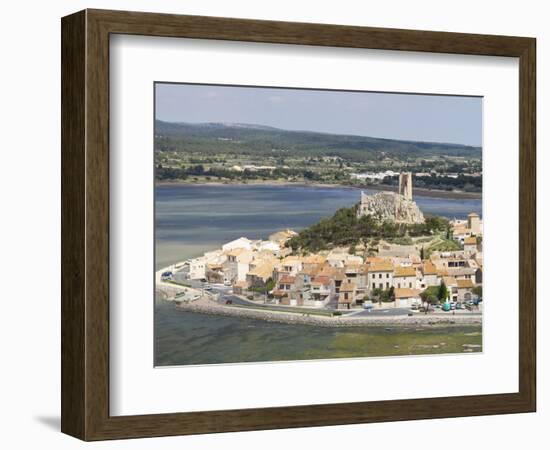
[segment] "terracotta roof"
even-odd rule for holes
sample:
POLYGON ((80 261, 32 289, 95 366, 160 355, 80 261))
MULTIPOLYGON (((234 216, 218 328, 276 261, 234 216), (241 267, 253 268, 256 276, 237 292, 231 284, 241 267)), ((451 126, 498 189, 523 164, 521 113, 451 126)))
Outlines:
POLYGON ((288 296, 289 291, 285 291, 277 289, 278 290, 275 290, 271 293, 276 297, 283 297, 288 296))
POLYGON ((464 239, 464 244, 467 245, 477 245, 477 241, 476 237, 471 236, 473 237, 468 237, 464 239))
POLYGON ((458 279, 460 280, 456 280, 457 287, 460 288, 472 288, 474 287, 474 283, 469 279, 458 279))
POLYGON ((366 260, 367 262, 372 264, 373 263, 384 262, 385 260, 384 258, 378 257, 367 257, 366 260))
POLYGON ((473 212, 469 214, 468 213, 468 217, 479 217, 479 215, 477 213, 473 212))
POLYGON ((342 280, 346 279, 346 277, 342 270, 336 270, 336 271, 332 273, 331 278, 335 280, 342 280))
POLYGON ((287 275, 283 275, 279 280, 278 283, 289 284, 293 284, 295 281, 296 277, 287 275))
POLYGON ((407 277, 416 276, 416 271, 414 267, 408 266, 410 267, 396 267, 395 270, 394 277, 407 277))
POLYGON ((326 285, 330 284, 330 278, 326 276, 318 275, 320 276, 317 276, 313 279, 311 284, 315 284, 326 285))
POLYGON ((423 265, 423 271, 424 275, 437 275, 437 270, 435 265, 430 261, 425 261, 423 265))
POLYGON ((302 269, 299 273, 301 274, 313 276, 317 275, 321 270, 321 268, 317 265, 313 265, 313 266, 306 269, 302 269))
POLYGON ((354 283, 343 283, 340 288, 340 292, 352 292, 356 290, 356 284, 354 283))
POLYGON ((249 275, 254 276, 262 278, 267 278, 271 276, 273 271, 273 267, 270 263, 267 263, 260 265, 252 270, 246 275, 249 275))
POLYGON ((448 276, 471 276, 475 274, 476 270, 476 269, 468 267, 459 267, 457 268, 448 268, 447 271, 448 276))
POLYGON ((310 255, 303 258, 303 263, 308 264, 320 264, 325 263, 326 259, 323 255, 313 254, 315 255, 310 255))
POLYGON ((465 234, 470 230, 464 225, 455 225, 453 228, 453 234, 465 234))
POLYGON ((391 262, 387 261, 383 261, 383 262, 372 263, 369 267, 368 271, 371 272, 380 272, 393 271, 394 269, 393 265, 391 262))
POLYGON ((302 258, 298 256, 292 255, 286 257, 281 261, 283 265, 288 265, 301 263, 302 262, 302 258))
POLYGON ((444 282, 446 286, 457 286, 457 281, 455 278, 447 276, 444 276, 443 278, 443 282, 444 282))
POLYGON ((416 289, 404 288, 396 288, 394 291, 396 299, 397 298, 401 298, 418 297, 421 291, 416 289))
POLYGON ((248 287, 248 283, 246 281, 242 280, 238 281, 233 284, 233 287, 244 288, 248 287))

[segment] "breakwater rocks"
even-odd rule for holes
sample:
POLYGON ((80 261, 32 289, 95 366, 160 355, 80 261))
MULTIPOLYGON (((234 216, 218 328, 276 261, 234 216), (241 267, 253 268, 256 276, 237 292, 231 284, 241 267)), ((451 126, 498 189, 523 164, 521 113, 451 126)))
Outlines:
POLYGON ((411 316, 373 316, 349 317, 339 316, 333 317, 323 316, 304 313, 292 313, 280 311, 254 309, 243 307, 231 307, 217 304, 211 301, 200 300, 195 302, 176 302, 176 308, 180 310, 204 314, 228 316, 289 324, 308 325, 326 327, 357 327, 374 326, 397 327, 416 327, 481 325, 481 316, 471 316, 465 315, 449 316, 419 315, 411 316))

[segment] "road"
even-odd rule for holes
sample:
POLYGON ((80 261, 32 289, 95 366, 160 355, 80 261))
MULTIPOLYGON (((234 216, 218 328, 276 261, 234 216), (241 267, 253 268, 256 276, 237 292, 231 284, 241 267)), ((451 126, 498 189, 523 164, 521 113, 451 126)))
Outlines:
POLYGON ((353 317, 372 316, 406 316, 412 311, 408 308, 388 308, 386 309, 371 309, 370 311, 365 309, 354 312, 351 314, 353 317))
MULTIPOLYGON (((284 311, 300 313, 308 312, 308 308, 286 306, 278 306, 271 304, 267 304, 248 301, 241 298, 232 293, 232 287, 221 284, 210 284, 211 288, 210 292, 218 295, 218 302, 225 305, 227 301, 231 301, 233 305, 250 306, 257 308, 266 308, 284 311)), ((363 309, 345 310, 340 310, 344 315, 352 317, 385 316, 385 317, 406 316, 412 312, 410 308, 374 308, 370 310, 363 309)), ((188 267, 186 266, 179 271, 174 273, 174 281, 187 284, 196 289, 202 290, 205 284, 198 280, 190 280, 187 278, 188 274, 188 267)), ((468 315, 481 314, 478 312, 473 312, 466 310, 460 310, 445 312, 439 309, 428 314, 431 315, 468 315)), ((332 309, 315 309, 311 308, 311 313, 318 311, 332 311, 332 309)), ((415 315, 424 313, 415 312, 415 315)))

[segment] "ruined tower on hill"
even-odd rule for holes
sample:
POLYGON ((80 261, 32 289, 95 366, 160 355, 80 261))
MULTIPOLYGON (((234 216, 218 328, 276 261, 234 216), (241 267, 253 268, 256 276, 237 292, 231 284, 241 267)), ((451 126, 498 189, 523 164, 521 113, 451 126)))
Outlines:
POLYGON ((404 223, 411 224, 424 222, 424 215, 412 199, 412 174, 409 172, 399 174, 399 189, 398 193, 390 192, 381 192, 371 195, 361 192, 361 200, 357 209, 357 216, 360 217, 370 215, 383 222, 387 221, 399 223, 404 223))
POLYGON ((402 172, 399 176, 399 194, 412 201, 412 172, 402 172))

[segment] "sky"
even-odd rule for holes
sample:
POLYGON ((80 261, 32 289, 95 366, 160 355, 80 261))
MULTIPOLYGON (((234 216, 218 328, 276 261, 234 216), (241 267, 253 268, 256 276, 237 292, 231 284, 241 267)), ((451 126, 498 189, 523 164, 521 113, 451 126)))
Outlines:
POLYGON ((302 130, 408 140, 451 143, 482 146, 482 98, 478 97, 361 92, 209 85, 156 83, 156 119, 171 122, 203 123, 208 122, 237 123, 265 125, 288 130, 302 130))

